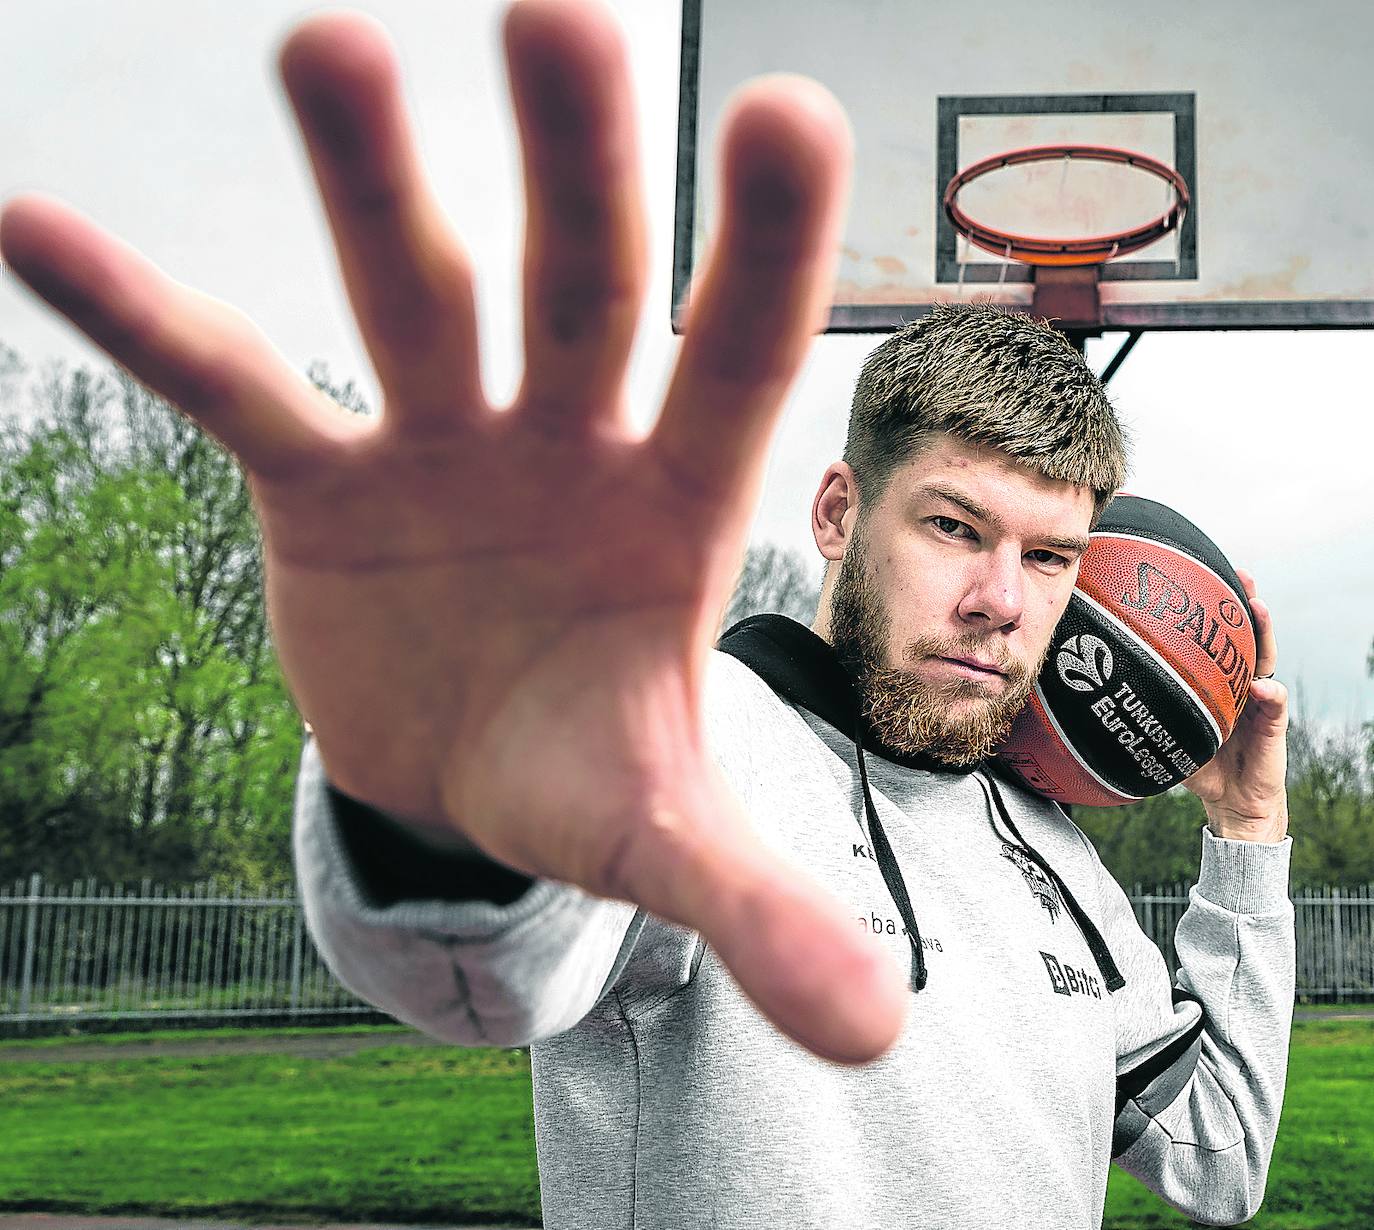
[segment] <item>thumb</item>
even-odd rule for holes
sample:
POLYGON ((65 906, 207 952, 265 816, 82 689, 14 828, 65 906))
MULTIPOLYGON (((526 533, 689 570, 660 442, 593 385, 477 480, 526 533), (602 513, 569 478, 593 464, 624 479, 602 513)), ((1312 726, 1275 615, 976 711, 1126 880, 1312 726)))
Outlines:
POLYGON ((698 804, 710 807, 711 821, 654 827, 651 831, 668 846, 651 849, 658 841, 640 844, 632 866, 627 860, 625 894, 658 915, 698 931, 731 972, 745 995, 784 1033, 819 1056, 842 1063, 862 1063, 878 1057, 896 1041, 904 1021, 909 994, 900 967, 810 875, 769 851, 750 830, 738 803, 722 782, 698 804))

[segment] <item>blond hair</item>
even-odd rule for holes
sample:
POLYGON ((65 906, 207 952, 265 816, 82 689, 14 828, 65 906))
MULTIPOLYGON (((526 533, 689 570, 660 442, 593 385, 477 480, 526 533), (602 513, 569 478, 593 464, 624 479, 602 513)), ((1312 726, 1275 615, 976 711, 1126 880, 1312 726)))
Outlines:
POLYGON ((877 501, 895 469, 918 453, 931 436, 941 432, 968 443, 998 449, 1038 473, 1094 491, 1094 522, 1127 477, 1127 444, 1121 425, 1099 381, 1067 339, 1045 321, 986 303, 938 304, 928 315, 892 334, 867 357, 855 388, 844 457, 854 472, 863 502, 877 501))

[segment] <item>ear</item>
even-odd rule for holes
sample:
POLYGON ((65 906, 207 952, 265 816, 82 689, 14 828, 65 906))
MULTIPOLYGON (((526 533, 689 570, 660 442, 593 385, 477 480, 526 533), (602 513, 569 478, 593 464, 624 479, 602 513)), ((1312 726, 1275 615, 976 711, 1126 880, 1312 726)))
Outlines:
POLYGON ((830 561, 838 561, 842 558, 853 531, 853 527, 858 514, 858 489, 852 469, 842 460, 831 464, 826 470, 813 503, 812 514, 813 537, 822 556, 830 561))

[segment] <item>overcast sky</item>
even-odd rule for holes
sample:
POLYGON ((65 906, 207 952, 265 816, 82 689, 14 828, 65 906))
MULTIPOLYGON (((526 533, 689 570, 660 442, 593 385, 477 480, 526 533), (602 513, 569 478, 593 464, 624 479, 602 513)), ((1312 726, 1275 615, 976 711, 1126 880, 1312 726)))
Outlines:
MULTIPOLYGON (((329 244, 273 65, 275 47, 304 8, 282 1, 143 0, 136 6, 77 0, 46 0, 46 4, 10 6, 0 47, 0 196, 35 187, 61 195, 140 248, 177 278, 246 309, 300 370, 316 358, 372 391, 372 379, 343 302, 329 244)), ((1199 524, 1237 564, 1251 568, 1275 611, 1281 646, 1280 677, 1301 684, 1307 713, 1340 723, 1374 718, 1374 688, 1363 667, 1374 629, 1374 546, 1370 462, 1374 455, 1373 337, 1367 332, 1156 334, 1143 339, 1110 386, 1113 398, 1136 443, 1132 491, 1169 503, 1199 524)), ((388 25, 399 44, 429 166, 478 269, 488 385, 497 398, 513 391, 518 369, 519 188, 499 47, 499 5, 485 0, 362 4, 388 25)), ((649 306, 631 374, 641 422, 651 417, 676 346, 669 323, 678 85, 679 5, 669 0, 620 0, 639 91, 654 266, 649 306)), ((818 340, 780 431, 754 536, 816 555, 807 527, 810 502, 823 468, 841 449, 852 379, 875 337, 831 336, 818 340)), ((93 362, 97 355, 6 276, 0 279, 0 338, 34 364, 51 357, 93 362)), ((1089 344, 1088 359, 1101 369, 1118 338, 1089 344)))

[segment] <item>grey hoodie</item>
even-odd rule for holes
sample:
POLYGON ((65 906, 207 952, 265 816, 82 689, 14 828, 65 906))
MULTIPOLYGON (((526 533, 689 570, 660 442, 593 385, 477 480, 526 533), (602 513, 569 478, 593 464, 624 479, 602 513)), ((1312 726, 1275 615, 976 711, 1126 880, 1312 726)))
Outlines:
MULTIPOLYGON (((377 892, 374 864, 388 851, 352 840, 312 747, 307 747, 299 785, 295 852, 311 931, 337 976, 364 998, 431 1034, 464 1045, 530 1046, 544 1223, 551 1230, 954 1227, 1099 1228, 1111 1158, 1198 1221, 1241 1222, 1259 1207, 1281 1108, 1294 988, 1293 910, 1286 894, 1290 840, 1272 846, 1202 837, 1201 872, 1175 936, 1181 967, 1175 980, 1086 838, 1056 806, 979 770, 971 773, 914 767, 866 750, 864 783, 852 731, 841 731, 826 704, 798 704, 736 659, 713 654, 705 706, 712 749, 761 834, 784 855, 821 877, 875 942, 908 962, 916 928, 927 974, 897 1045, 865 1068, 834 1067, 783 1038, 759 1014, 696 934, 557 882, 533 882, 506 903, 377 892), (903 911, 874 847, 889 844, 911 905, 903 911)), ((817 664, 802 654, 784 668, 808 679, 817 664)))

